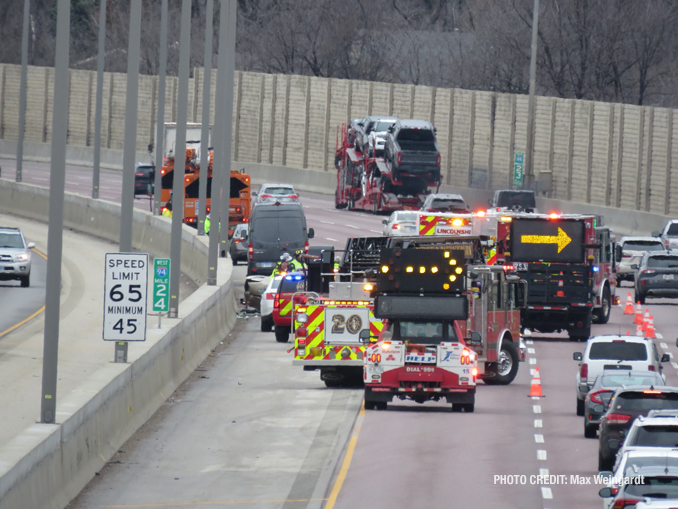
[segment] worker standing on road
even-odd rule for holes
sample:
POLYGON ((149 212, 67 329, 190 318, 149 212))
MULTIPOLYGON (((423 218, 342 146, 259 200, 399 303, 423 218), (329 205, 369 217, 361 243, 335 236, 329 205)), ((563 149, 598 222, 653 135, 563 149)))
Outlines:
POLYGON ((302 249, 300 249, 295 252, 295 257, 290 263, 290 267, 291 271, 297 271, 306 273, 307 269, 306 263, 303 261, 303 257, 304 253, 302 249))
POLYGON ((172 203, 168 201, 162 211, 162 215, 166 217, 172 217, 172 203))
POLYGON ((204 232, 206 235, 209 234, 210 228, 211 223, 210 214, 208 213, 205 219, 204 224, 204 232))
POLYGON ((272 272, 271 277, 282 275, 286 275, 288 271, 292 270, 289 264, 293 259, 289 253, 285 253, 280 257, 280 261, 272 272))

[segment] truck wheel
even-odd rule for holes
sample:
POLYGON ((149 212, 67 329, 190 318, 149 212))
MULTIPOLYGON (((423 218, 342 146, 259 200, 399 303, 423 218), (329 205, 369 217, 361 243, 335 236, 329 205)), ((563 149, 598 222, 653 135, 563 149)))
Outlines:
POLYGON ((388 404, 387 402, 383 401, 377 401, 379 402, 375 402, 376 408, 378 410, 387 410, 388 404))
POLYGON ((585 414, 585 401, 583 400, 577 399, 576 410, 577 417, 578 416, 584 416, 585 414))
POLYGON ((584 434, 585 438, 592 438, 590 439, 596 438, 597 431, 598 427, 598 425, 591 425, 585 424, 584 427, 584 434))
POLYGON ((453 402, 451 411, 457 413, 461 412, 463 408, 464 405, 459 403, 454 403, 453 402))
POLYGON ((598 466, 598 470, 601 471, 611 471, 614 465, 614 459, 612 460, 605 459, 601 453, 599 451, 598 466))
POLYGON ((365 399, 364 406, 365 406, 365 410, 374 410, 376 406, 376 402, 371 400, 365 399))
POLYGON ((342 209, 346 208, 347 204, 340 204, 338 201, 338 193, 339 192, 335 191, 335 208, 338 209, 342 209))
POLYGON ((610 315, 611 309, 611 299, 609 287, 605 287, 603 293, 603 297, 601 303, 601 307, 593 311, 593 319, 594 323, 603 324, 608 323, 610 315))
POLYGON ((502 342, 502 347, 497 362, 495 366, 496 374, 493 378, 496 385, 508 385, 514 380, 517 374, 519 365, 519 359, 515 345, 510 341, 506 340, 502 342))
POLYGON ((275 330, 275 335, 276 341, 280 343, 284 343, 288 342, 290 333, 290 329, 287 327, 277 327, 276 325, 275 330))
POLYGON ((30 285, 30 272, 28 275, 21 277, 21 287, 29 287, 30 285))
POLYGON ((271 332, 272 329, 274 324, 271 316, 262 316, 261 319, 261 332, 271 332))

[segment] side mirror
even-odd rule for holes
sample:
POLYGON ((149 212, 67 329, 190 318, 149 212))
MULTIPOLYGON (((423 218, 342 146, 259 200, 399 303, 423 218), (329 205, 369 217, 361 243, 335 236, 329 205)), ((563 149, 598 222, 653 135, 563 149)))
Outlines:
POLYGON ((667 353, 664 353, 661 358, 660 361, 662 363, 670 362, 671 358, 667 353))
POLYGON ((661 232, 659 231, 653 231, 651 235, 654 237, 659 237, 661 236, 661 232))
POLYGON ((618 263, 622 258, 622 248, 620 245, 616 245, 615 250, 615 258, 618 263))
POLYGON ((314 238, 315 235, 314 230, 313 228, 309 228, 308 231, 308 237, 309 239, 314 238))
POLYGON ((587 386, 582 388, 582 392, 587 393, 591 390, 590 389, 587 384, 587 386))
POLYGON ((604 477, 611 477, 613 476, 613 472, 611 471, 600 471, 599 474, 599 476, 604 477))
POLYGON ((393 125, 389 127, 388 130, 389 133, 393 133, 395 130, 395 125, 394 127, 393 125))
POLYGON ((359 334, 359 339, 360 343, 369 343, 370 341, 370 333, 369 329, 362 329, 359 334))
POLYGON ((603 498, 608 498, 612 497, 612 491, 610 487, 606 487, 599 490, 599 496, 603 498))
POLYGON ((482 345, 482 336, 479 332, 475 331, 471 331, 471 337, 469 343, 469 344, 474 346, 478 346, 482 345))
POLYGON ((259 195, 258 194, 257 192, 253 192, 252 191, 251 196, 255 197, 259 195))
POLYGON ((30 249, 31 249, 35 248, 35 244, 34 242, 30 242, 27 244, 27 248, 30 249))
POLYGON ((574 352, 573 355, 573 360, 578 361, 582 361, 583 357, 581 352, 574 352))
POLYGON ((382 219, 382 224, 387 225, 388 223, 388 221, 384 219, 383 221, 382 219))
POLYGON ((630 267, 631 269, 636 270, 638 269, 638 264, 631 264, 630 267))
POLYGON ((608 448, 612 450, 618 450, 621 444, 619 440, 611 439, 608 442, 608 448))
POLYGON ((492 199, 488 199, 488 205, 491 206, 493 205, 493 203, 492 199))

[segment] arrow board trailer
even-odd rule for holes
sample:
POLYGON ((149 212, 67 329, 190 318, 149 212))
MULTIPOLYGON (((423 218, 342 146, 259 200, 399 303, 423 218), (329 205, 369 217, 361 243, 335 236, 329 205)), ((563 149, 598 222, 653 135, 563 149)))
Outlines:
POLYGON ((148 269, 148 254, 138 253, 107 253, 105 257, 105 284, 104 307, 103 339, 107 341, 145 341, 146 337, 148 269))

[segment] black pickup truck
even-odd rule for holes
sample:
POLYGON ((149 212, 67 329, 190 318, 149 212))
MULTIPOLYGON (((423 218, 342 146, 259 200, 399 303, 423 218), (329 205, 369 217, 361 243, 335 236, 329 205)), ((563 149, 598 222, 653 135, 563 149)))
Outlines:
POLYGON ((398 120, 389 130, 386 140, 384 156, 388 165, 396 178, 401 174, 419 175, 435 171, 440 172, 440 154, 436 140, 436 128, 428 121, 410 119, 408 120, 398 120))

